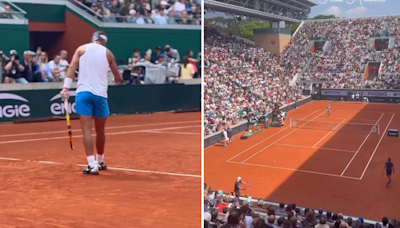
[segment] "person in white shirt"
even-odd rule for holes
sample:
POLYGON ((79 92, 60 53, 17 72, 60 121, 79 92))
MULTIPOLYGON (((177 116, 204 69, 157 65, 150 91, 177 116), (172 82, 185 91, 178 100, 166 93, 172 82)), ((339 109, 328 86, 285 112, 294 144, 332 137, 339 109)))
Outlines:
POLYGON ((61 69, 60 62, 61 59, 59 55, 55 55, 53 60, 49 61, 47 67, 47 72, 46 72, 49 78, 54 78, 56 82, 60 81, 60 73, 66 69, 61 69))
POLYGON ((60 79, 63 80, 65 78, 67 69, 69 65, 68 61, 66 60, 67 56, 67 51, 63 50, 61 50, 60 53, 60 79))
POLYGON ((229 137, 228 136, 226 126, 223 131, 224 143, 224 145, 226 148, 229 142, 229 137))
POLYGON ((93 34, 92 43, 86 44, 78 47, 74 54, 66 75, 63 88, 60 93, 63 101, 67 100, 69 96, 69 90, 73 81, 75 71, 79 68, 79 73, 75 100, 76 108, 76 112, 79 116, 83 135, 83 142, 87 157, 88 166, 83 170, 83 174, 99 175, 99 170, 105 170, 107 167, 104 162, 105 132, 105 126, 109 110, 107 98, 108 83, 108 71, 110 69, 114 76, 116 85, 122 80, 113 55, 105 46, 108 38, 104 32, 98 31, 93 34), (96 131, 96 147, 97 153, 95 158, 94 153, 92 134, 92 123, 93 119, 96 131))
POLYGON ((175 16, 180 17, 180 14, 184 11, 186 10, 186 5, 184 4, 184 0, 178 0, 180 1, 176 1, 173 6, 173 12, 175 16))

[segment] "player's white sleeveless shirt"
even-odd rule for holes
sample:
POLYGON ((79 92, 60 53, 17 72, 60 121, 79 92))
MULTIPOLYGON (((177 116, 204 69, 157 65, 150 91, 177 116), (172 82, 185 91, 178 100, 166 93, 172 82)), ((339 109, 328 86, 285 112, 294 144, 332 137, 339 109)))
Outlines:
POLYGON ((79 71, 77 87, 76 93, 87 91, 95 95, 107 98, 108 83, 108 79, 109 63, 106 54, 106 47, 95 43, 85 44, 86 52, 80 57, 79 62, 79 71))

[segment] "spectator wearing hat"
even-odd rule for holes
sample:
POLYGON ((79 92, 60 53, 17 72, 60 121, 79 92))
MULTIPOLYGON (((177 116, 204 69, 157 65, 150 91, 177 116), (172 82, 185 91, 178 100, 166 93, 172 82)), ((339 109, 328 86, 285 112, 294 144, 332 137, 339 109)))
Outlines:
POLYGON ((6 63, 4 67, 5 74, 4 74, 8 79, 8 80, 17 82, 18 83, 24 83, 22 84, 30 83, 23 77, 23 73, 25 69, 21 64, 17 53, 15 50, 11 50, 10 53, 10 58, 6 63))
POLYGON ((264 201, 260 199, 255 206, 255 208, 260 209, 262 209, 267 210, 267 206, 266 208, 265 203, 264 201))

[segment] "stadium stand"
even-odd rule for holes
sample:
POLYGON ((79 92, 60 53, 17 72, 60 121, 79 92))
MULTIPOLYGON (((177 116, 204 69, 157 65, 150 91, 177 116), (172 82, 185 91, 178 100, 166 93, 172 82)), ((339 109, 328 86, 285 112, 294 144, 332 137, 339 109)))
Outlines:
MULTIPOLYGON (((248 118, 248 114, 260 115, 270 112, 274 104, 286 104, 302 98, 300 90, 310 87, 312 81, 323 82, 322 88, 381 89, 389 89, 398 88, 399 83, 400 53, 400 33, 398 28, 400 24, 400 16, 386 16, 386 17, 351 19, 338 19, 303 21, 281 54, 275 55, 231 35, 222 34, 216 28, 205 27, 205 71, 204 75, 205 87, 205 136, 222 130, 224 125, 234 125, 248 118), (366 78, 365 73, 369 63, 377 63, 379 67, 376 76, 366 78), (317 40, 324 44, 319 50, 310 51, 311 43, 317 40)), ((340 213, 325 212, 321 210, 301 208, 293 204, 266 203, 262 200, 256 200, 246 196, 239 199, 219 191, 214 191, 205 186, 204 209, 205 227, 266 227, 271 228, 284 227, 303 228, 307 227, 364 228, 399 227, 397 220, 384 217, 378 223, 361 218, 344 216, 340 213)))
MULTIPOLYGON (((122 61, 118 61, 120 70, 123 77, 124 82, 128 84, 152 84, 173 83, 179 80, 185 80, 201 77, 200 65, 201 52, 197 56, 193 56, 193 50, 187 50, 183 57, 178 50, 166 44, 162 49, 159 45, 152 50, 151 48, 146 51, 134 48, 131 56, 128 60, 126 66, 122 61), (144 52, 143 56, 140 54, 144 52)), ((58 82, 64 79, 68 65, 68 51, 62 50, 56 56, 49 56, 45 50, 39 49, 35 51, 27 50, 22 53, 12 50, 8 53, 3 52, 0 48, 0 83, 24 83, 22 84, 37 82, 58 82), (17 67, 20 62, 22 69, 17 67)), ((86 13, 93 15, 95 11, 102 7, 104 13, 107 11, 121 12, 120 17, 127 6, 127 2, 113 1, 72 1, 81 8, 86 9, 86 13)), ((19 12, 13 11, 11 5, 4 5, 4 7, 0 7, 0 18, 7 19, 17 18, 19 12)), ((196 5, 192 5, 188 2, 184 2, 186 8, 191 9, 191 17, 198 18, 200 14, 196 9, 196 5)), ((149 9, 143 10, 142 6, 135 7, 133 3, 128 6, 134 8, 140 13, 151 11, 150 3, 146 3, 149 9)), ((163 24, 156 21, 161 17, 158 14, 153 12, 152 18, 152 23, 157 24, 163 24)), ((168 3, 164 7, 165 12, 171 11, 175 8, 168 3)), ((113 84, 113 77, 110 72, 109 79, 109 83, 113 84)), ((124 20, 117 22, 128 22, 129 17, 124 17, 124 20)), ((156 12, 160 5, 156 5, 155 10, 156 12)), ((10 47, 0 47, 3 49, 10 49, 10 47)), ((193 22, 194 20, 188 24, 198 24, 193 22)), ((162 0, 161 5, 166 2, 162 0)), ((181 19, 173 19, 178 21, 181 19)))
POLYGON ((116 0, 108 1, 83 0, 79 1, 71 1, 95 17, 105 22, 118 23, 152 24, 164 25, 166 24, 201 25, 201 1, 191 1, 187 0, 171 1, 167 1, 163 0, 159 1, 152 1, 146 0, 133 2, 128 0, 120 1, 116 0))
POLYGON ((204 184, 204 227, 207 228, 243 227, 264 228, 328 228, 399 228, 400 226, 396 218, 392 218, 382 217, 380 222, 370 220, 359 217, 347 216, 337 212, 326 211, 322 208, 316 209, 301 207, 293 203, 289 204, 271 202, 260 199, 254 199, 248 196, 237 198, 231 194, 224 194, 222 190, 216 191, 204 184))

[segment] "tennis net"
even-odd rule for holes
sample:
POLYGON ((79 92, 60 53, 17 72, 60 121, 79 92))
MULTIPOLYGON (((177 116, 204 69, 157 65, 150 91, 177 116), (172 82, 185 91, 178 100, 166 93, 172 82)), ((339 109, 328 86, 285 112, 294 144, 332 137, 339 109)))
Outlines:
POLYGON ((380 128, 378 124, 374 124, 352 123, 345 123, 331 122, 327 122, 308 120, 294 119, 290 119, 290 128, 307 129, 324 130, 328 131, 332 131, 358 133, 376 134, 380 135, 380 128))

